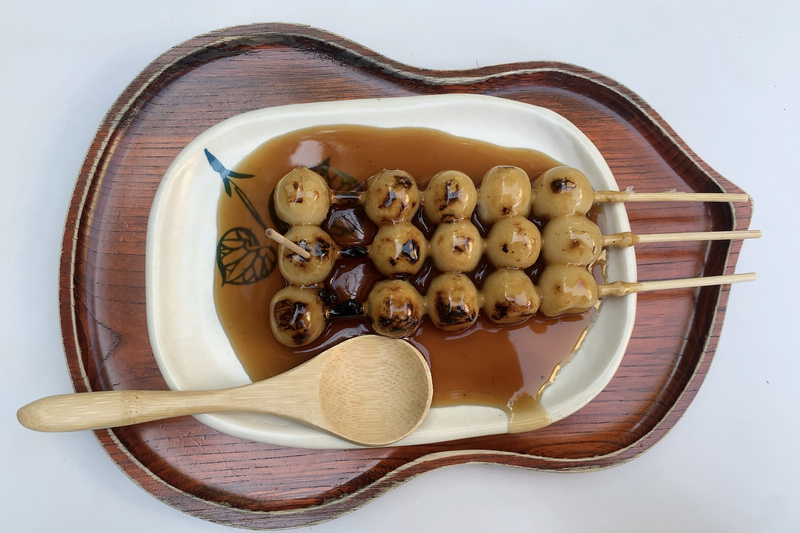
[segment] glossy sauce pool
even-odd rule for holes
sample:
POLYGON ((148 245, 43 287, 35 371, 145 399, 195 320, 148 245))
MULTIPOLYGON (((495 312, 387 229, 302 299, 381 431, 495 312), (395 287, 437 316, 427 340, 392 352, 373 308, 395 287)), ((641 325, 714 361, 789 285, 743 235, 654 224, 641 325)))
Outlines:
MULTIPOLYGON (((384 129, 358 126, 326 126, 297 131, 269 140, 238 164, 230 178, 229 191, 222 190, 218 219, 218 232, 225 265, 215 270, 215 303, 221 324, 246 372, 255 381, 274 376, 303 362, 343 339, 372 332, 367 322, 360 318, 332 319, 319 339, 301 348, 288 348, 274 339, 269 324, 269 304, 274 293, 286 285, 277 268, 277 245, 264 237, 263 224, 285 232, 286 228, 271 209, 271 195, 276 182, 296 166, 314 167, 335 190, 357 190, 367 178, 383 169, 402 169, 412 174, 421 190, 439 170, 459 170, 470 176, 479 187, 482 176, 495 165, 514 165, 526 171, 531 179, 561 163, 535 150, 500 147, 431 130, 411 128, 384 129)), ((461 333, 445 333, 426 320, 409 339, 430 362, 434 387, 433 406, 469 404, 500 408, 509 415, 509 431, 523 431, 547 425, 549 417, 538 405, 537 398, 575 348, 597 312, 592 310, 581 315, 551 319, 537 315, 525 323, 511 326, 494 324, 482 314, 475 325, 461 333)), ((339 300, 351 298, 364 302, 373 283, 382 278, 367 259, 340 258, 326 286, 339 300)), ((340 246, 368 245, 376 232, 359 207, 334 208, 322 226, 340 246)), ((421 272, 411 279, 422 295, 437 272, 428 259, 421 272)), ((491 270, 484 261, 470 276, 480 291, 482 280, 491 270)), ((424 220, 420 213, 414 222, 429 239, 435 227, 424 220)), ((535 281, 541 265, 537 263, 528 271, 535 281)), ((472 217, 484 236, 489 230, 472 217)))

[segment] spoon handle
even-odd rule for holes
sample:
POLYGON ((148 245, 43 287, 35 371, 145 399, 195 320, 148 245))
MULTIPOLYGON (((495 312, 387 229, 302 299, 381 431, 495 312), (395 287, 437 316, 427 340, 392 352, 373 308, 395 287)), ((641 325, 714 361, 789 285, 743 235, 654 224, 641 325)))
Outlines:
POLYGON ((210 391, 199 392, 187 391, 125 391, 105 391, 58 395, 42 398, 26 405, 18 410, 17 415, 20 424, 32 430, 52 432, 87 430, 115 427, 180 416, 229 410, 231 405, 225 403, 226 395, 210 391))

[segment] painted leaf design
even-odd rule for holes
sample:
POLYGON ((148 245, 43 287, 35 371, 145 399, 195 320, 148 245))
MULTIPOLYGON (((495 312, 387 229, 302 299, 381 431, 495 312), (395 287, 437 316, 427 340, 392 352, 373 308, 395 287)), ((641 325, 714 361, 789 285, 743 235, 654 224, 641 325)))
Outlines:
POLYGON ((254 283, 269 276, 274 270, 277 259, 277 252, 271 245, 261 245, 256 234, 250 228, 236 227, 225 232, 220 239, 217 248, 217 263, 222 279, 222 284, 245 285, 254 283))

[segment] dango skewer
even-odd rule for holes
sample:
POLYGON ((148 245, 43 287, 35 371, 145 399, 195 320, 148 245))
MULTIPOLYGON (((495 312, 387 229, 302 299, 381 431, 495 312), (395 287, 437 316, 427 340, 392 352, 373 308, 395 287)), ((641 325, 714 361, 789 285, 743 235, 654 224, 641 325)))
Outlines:
POLYGON ((275 191, 275 208, 279 218, 290 225, 308 224, 319 225, 325 218, 332 204, 339 202, 357 202, 363 204, 368 218, 377 224, 410 221, 422 204, 427 217, 438 223, 466 217, 476 208, 480 219, 485 223, 491 224, 503 217, 513 214, 527 215, 531 212, 538 217, 545 218, 576 214, 585 215, 596 203, 641 202, 747 202, 751 197, 744 193, 651 192, 615 191, 595 191, 586 176, 576 168, 565 166, 551 168, 531 182, 526 172, 518 167, 499 165, 486 172, 478 189, 469 177, 458 171, 443 171, 433 177, 425 191, 421 192, 410 174, 401 170, 384 170, 369 178, 365 192, 346 192, 332 191, 322 176, 306 167, 296 168, 280 180, 275 191))
POLYGON ((641 292, 731 284, 756 280, 756 275, 752 273, 640 282, 614 282, 598 284, 588 269, 578 266, 551 266, 545 268, 536 286, 521 270, 498 269, 485 280, 482 291, 478 291, 466 274, 446 273, 436 277, 423 297, 409 281, 398 279, 382 280, 375 285, 364 303, 348 300, 338 303, 326 302, 321 289, 290 286, 278 291, 271 301, 270 322, 275 337, 286 346, 302 346, 314 341, 322 334, 329 320, 341 317, 367 317, 375 333, 396 338, 410 336, 417 330, 426 315, 438 329, 450 332, 464 331, 476 322, 481 312, 497 324, 512 324, 524 322, 538 313, 548 317, 581 314, 596 306, 601 299, 641 292))

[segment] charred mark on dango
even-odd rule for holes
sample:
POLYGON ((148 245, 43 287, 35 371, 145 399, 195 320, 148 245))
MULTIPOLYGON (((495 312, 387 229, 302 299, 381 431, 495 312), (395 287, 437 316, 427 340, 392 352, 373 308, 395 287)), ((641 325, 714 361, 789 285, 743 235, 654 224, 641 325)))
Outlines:
POLYGON ((395 313, 379 316, 377 320, 383 331, 388 332, 392 337, 396 334, 407 335, 409 332, 414 331, 419 324, 421 319, 418 313, 411 312, 407 312, 403 314, 399 313, 395 313))
POLYGON ((442 211, 449 206, 460 199, 461 193, 461 189, 458 183, 453 180, 448 180, 445 186, 445 193, 444 200, 443 204, 439 206, 439 210, 442 211))
POLYGON ((550 183, 550 187, 553 193, 557 194, 565 192, 565 191, 577 189, 577 184, 573 181, 569 179, 565 178, 562 178, 554 180, 550 183))
POLYGON ((442 325, 449 326, 459 326, 473 323, 477 317, 476 311, 460 304, 454 304, 447 293, 437 293, 433 300, 438 318, 442 325))
POLYGON ((509 316, 510 305, 506 302, 501 303, 497 301, 494 306, 494 312, 491 316, 492 320, 496 321, 500 321, 504 319, 509 316))
POLYGON ((310 325, 311 315, 303 302, 289 299, 278 300, 274 305, 274 314, 277 327, 297 345, 303 345, 310 337, 311 323, 310 325))

